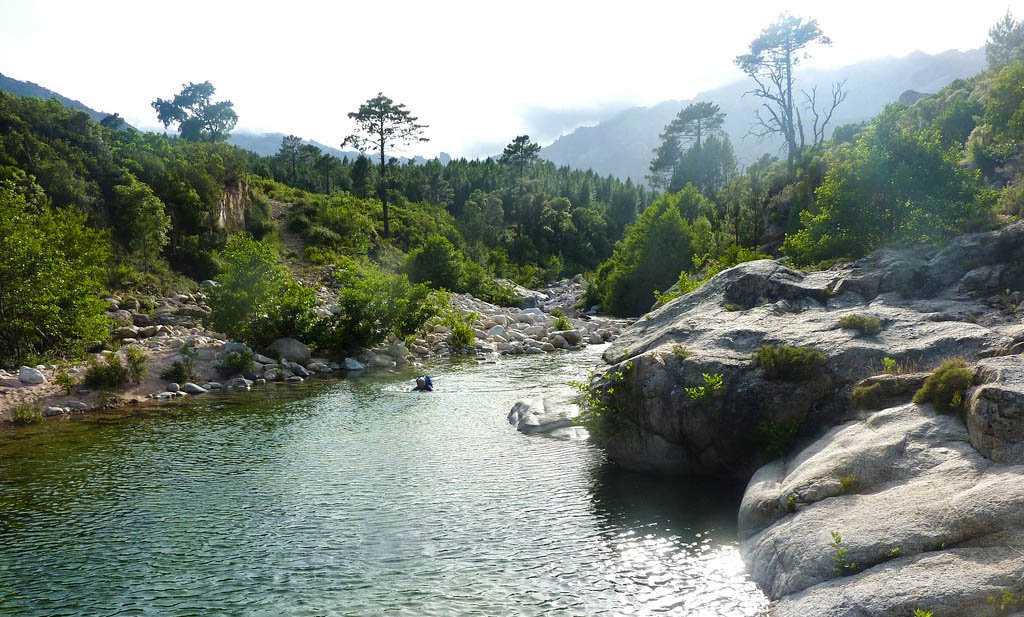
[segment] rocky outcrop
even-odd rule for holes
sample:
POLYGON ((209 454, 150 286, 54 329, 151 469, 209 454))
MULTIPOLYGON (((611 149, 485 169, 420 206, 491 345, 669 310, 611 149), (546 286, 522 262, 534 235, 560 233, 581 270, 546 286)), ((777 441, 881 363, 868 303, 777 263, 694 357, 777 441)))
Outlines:
POLYGON ((696 291, 666 304, 629 328, 604 353, 610 368, 593 383, 597 394, 613 388, 598 436, 613 459, 636 468, 750 478, 739 517, 742 552, 758 582, 772 600, 772 617, 905 617, 920 609, 937 615, 1019 615, 1024 603, 1024 327, 1019 309, 1024 289, 1024 223, 996 231, 960 237, 942 249, 886 250, 824 272, 805 274, 773 261, 748 262, 720 274, 696 291), (974 369, 974 386, 963 394, 964 413, 944 414, 909 401, 931 370, 950 357, 963 357, 974 369), (824 358, 817 372, 786 381, 752 360, 761 345, 813 346, 824 358), (850 403, 853 387, 873 395, 858 400, 873 411, 854 409, 850 403), (840 321, 851 315, 872 326, 861 329, 844 328, 840 321))
POLYGON ((1024 356, 983 359, 978 366, 978 378, 993 380, 974 389, 967 406, 967 425, 959 414, 941 415, 930 407, 903 403, 834 428, 798 453, 761 468, 748 485, 739 516, 742 549, 755 579, 775 602, 774 617, 905 616, 918 607, 938 615, 1003 615, 1020 608, 1024 579, 1024 453, 1016 446, 1020 428, 1016 418, 1024 391, 1024 356))
MULTIPOLYGON (((889 250, 825 271, 806 274, 769 260, 750 262, 720 273, 696 291, 671 302, 639 320, 611 345, 603 357, 613 368, 608 374, 623 374, 616 386, 620 399, 608 421, 616 425, 600 438, 612 459, 632 468, 672 473, 731 474, 743 480, 793 442, 843 420, 846 406, 840 396, 851 383, 881 371, 883 357, 893 359, 899 367, 929 369, 945 358, 960 356, 969 358, 1024 351, 1024 327, 1015 313, 1024 283, 1024 225, 1017 224, 995 232, 963 236, 943 249, 889 250), (804 381, 769 379, 751 356, 766 344, 816 348, 826 356, 820 375, 804 381), (871 336, 840 327, 841 318, 854 315, 877 318, 883 329, 871 336), (685 389, 702 386, 704 374, 722 376, 722 389, 708 396, 694 399, 685 389)), ((598 390, 613 385, 608 377, 595 383, 598 390)))

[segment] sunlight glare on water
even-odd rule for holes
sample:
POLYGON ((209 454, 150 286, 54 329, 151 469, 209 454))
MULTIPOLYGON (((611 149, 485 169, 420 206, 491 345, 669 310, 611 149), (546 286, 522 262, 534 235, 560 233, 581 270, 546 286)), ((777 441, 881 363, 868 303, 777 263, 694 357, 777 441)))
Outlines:
POLYGON ((451 364, 434 369, 435 394, 411 393, 411 374, 384 374, 214 395, 138 413, 95 415, 0 433, 0 613, 24 615, 505 615, 619 615, 754 616, 767 604, 745 573, 734 538, 736 495, 705 484, 641 476, 618 470, 593 445, 518 434, 504 418, 516 399, 541 395, 583 375, 596 358, 593 352, 504 360, 495 365, 451 364))

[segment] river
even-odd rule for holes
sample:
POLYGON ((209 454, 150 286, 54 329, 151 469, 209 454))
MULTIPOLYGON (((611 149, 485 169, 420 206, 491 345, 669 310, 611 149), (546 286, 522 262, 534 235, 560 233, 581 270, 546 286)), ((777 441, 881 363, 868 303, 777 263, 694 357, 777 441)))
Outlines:
POLYGON ((518 434, 504 418, 514 402, 579 378, 598 356, 595 351, 502 359, 498 364, 448 363, 433 368, 436 393, 410 393, 412 375, 387 373, 267 387, 247 393, 219 393, 137 411, 83 415, 64 421, 0 430, 0 613, 21 615, 406 615, 410 616, 621 615, 751 616, 761 614, 767 603, 744 572, 735 539, 736 492, 705 483, 639 476, 615 468, 593 445, 518 434))

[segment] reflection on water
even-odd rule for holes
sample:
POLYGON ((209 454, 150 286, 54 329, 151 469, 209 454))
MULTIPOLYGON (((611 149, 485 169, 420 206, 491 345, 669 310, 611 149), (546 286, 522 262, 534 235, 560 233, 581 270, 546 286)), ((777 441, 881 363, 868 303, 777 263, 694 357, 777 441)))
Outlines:
POLYGON ((711 486, 628 474, 607 463, 599 450, 587 445, 519 435, 504 420, 511 403, 524 396, 538 395, 578 377, 594 357, 578 354, 511 360, 495 365, 467 364, 435 367, 436 393, 410 394, 410 375, 382 375, 220 395, 129 415, 92 416, 0 433, 0 612, 24 615, 201 614, 292 615, 756 615, 766 604, 744 574, 734 541, 736 495, 711 486))

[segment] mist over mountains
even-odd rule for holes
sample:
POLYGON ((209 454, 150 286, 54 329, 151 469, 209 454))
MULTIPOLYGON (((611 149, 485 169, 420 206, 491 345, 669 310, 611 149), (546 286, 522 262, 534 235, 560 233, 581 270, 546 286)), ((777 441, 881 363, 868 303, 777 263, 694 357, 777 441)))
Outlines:
MULTIPOLYGON (((660 143, 659 134, 683 107, 697 100, 717 103, 726 115, 724 129, 733 143, 737 157, 742 164, 750 163, 766 153, 779 154, 781 140, 759 140, 747 136, 759 103, 755 96, 744 96, 751 84, 745 80, 700 94, 692 99, 668 101, 649 107, 631 108, 593 126, 578 128, 541 150, 541 157, 558 165, 566 165, 644 182, 653 151, 660 143)), ((829 131, 840 125, 867 120, 881 111, 886 104, 897 101, 902 93, 909 90, 931 94, 956 79, 969 77, 985 70, 985 51, 978 49, 969 51, 952 50, 933 55, 919 52, 900 58, 887 58, 862 62, 838 69, 818 70, 809 69, 798 72, 798 87, 809 89, 815 85, 827 96, 832 82, 846 80, 848 98, 835 112, 829 131)))

